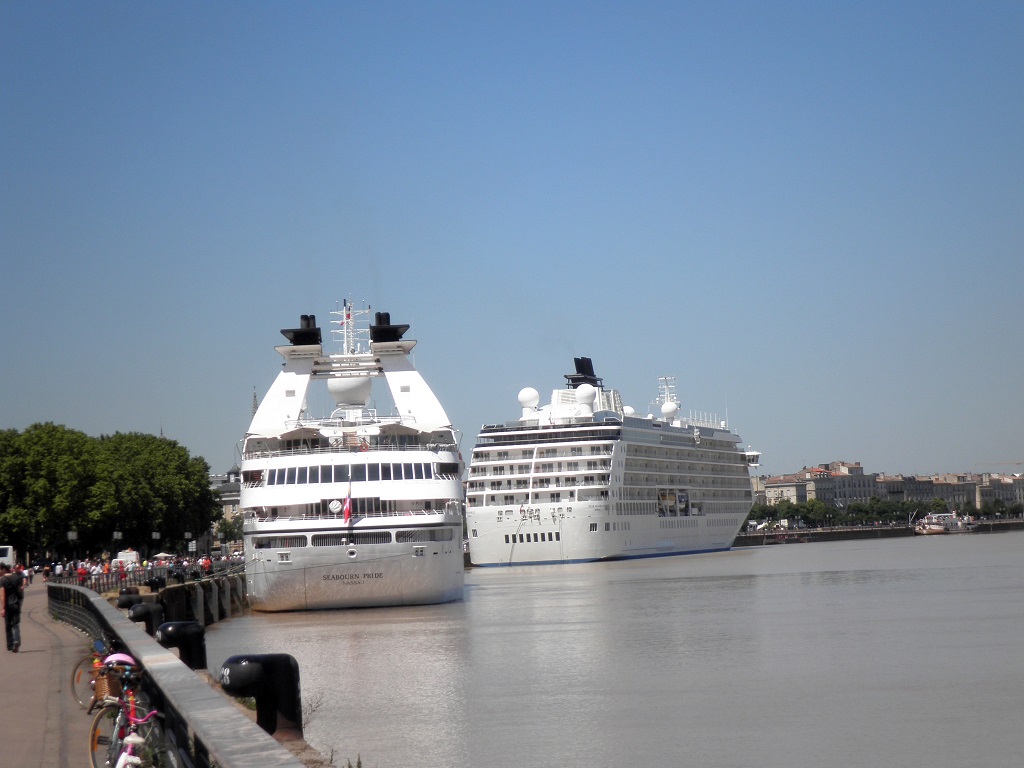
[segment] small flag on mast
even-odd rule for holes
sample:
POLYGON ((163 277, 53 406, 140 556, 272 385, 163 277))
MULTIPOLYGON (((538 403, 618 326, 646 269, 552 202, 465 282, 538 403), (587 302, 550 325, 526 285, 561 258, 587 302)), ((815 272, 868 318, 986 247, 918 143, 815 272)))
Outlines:
POLYGON ((350 483, 348 493, 344 502, 343 511, 344 516, 344 520, 347 524, 351 519, 351 481, 350 483))

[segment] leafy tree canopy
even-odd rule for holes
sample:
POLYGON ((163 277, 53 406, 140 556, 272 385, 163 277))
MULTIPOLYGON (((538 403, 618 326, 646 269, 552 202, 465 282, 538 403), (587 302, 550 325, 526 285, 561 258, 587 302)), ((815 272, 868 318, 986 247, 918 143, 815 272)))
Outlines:
POLYGON ((21 554, 67 556, 72 550, 81 554, 96 553, 111 546, 114 531, 122 532, 119 547, 148 548, 154 531, 160 533, 161 546, 174 546, 183 540, 186 530, 198 536, 220 518, 221 512, 209 482, 209 467, 204 459, 190 456, 188 450, 174 441, 142 433, 120 433, 94 438, 60 425, 45 423, 32 425, 20 433, 15 430, 0 431, 0 541, 13 545, 21 554), (69 542, 68 531, 75 531, 76 540, 69 542))

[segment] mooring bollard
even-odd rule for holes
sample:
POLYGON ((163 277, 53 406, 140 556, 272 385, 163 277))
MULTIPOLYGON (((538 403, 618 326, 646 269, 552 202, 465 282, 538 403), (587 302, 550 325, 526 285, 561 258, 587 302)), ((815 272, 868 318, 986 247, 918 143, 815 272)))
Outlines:
POLYGON ((163 606, 158 603, 139 603, 131 607, 128 612, 128 619, 137 623, 144 622, 146 631, 150 636, 154 636, 158 627, 164 624, 164 613, 163 606))
POLYGON ((257 654, 230 656, 223 664, 220 671, 220 682, 225 692, 236 697, 254 697, 256 701, 257 723, 266 733, 273 734, 280 730, 291 730, 302 736, 301 696, 298 664, 294 657, 288 654, 257 654))
POLYGON ((140 594, 140 589, 136 586, 122 586, 119 591, 119 595, 136 595, 140 594))
POLYGON ((116 604, 118 608, 123 609, 130 608, 142 602, 144 598, 138 594, 121 594, 116 599, 116 604))
POLYGON ((204 633, 205 631, 202 625, 194 621, 177 621, 162 623, 156 631, 156 639, 163 647, 179 649, 180 660, 193 670, 205 669, 207 664, 204 633))

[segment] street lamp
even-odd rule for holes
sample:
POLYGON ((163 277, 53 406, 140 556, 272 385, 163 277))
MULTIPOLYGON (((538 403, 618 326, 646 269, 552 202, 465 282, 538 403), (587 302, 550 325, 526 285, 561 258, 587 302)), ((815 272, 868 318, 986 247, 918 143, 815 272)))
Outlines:
POLYGON ((113 541, 118 542, 122 540, 123 535, 121 531, 115 530, 112 534, 113 541))

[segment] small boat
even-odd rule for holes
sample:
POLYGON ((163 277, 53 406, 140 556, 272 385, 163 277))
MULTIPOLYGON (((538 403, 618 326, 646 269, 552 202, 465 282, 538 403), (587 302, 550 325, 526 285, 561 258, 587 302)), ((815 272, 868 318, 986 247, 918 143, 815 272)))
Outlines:
POLYGON ((978 527, 976 522, 970 515, 961 515, 955 512, 946 513, 930 513, 916 523, 914 527, 914 535, 928 535, 954 533, 966 533, 975 531, 978 527))

